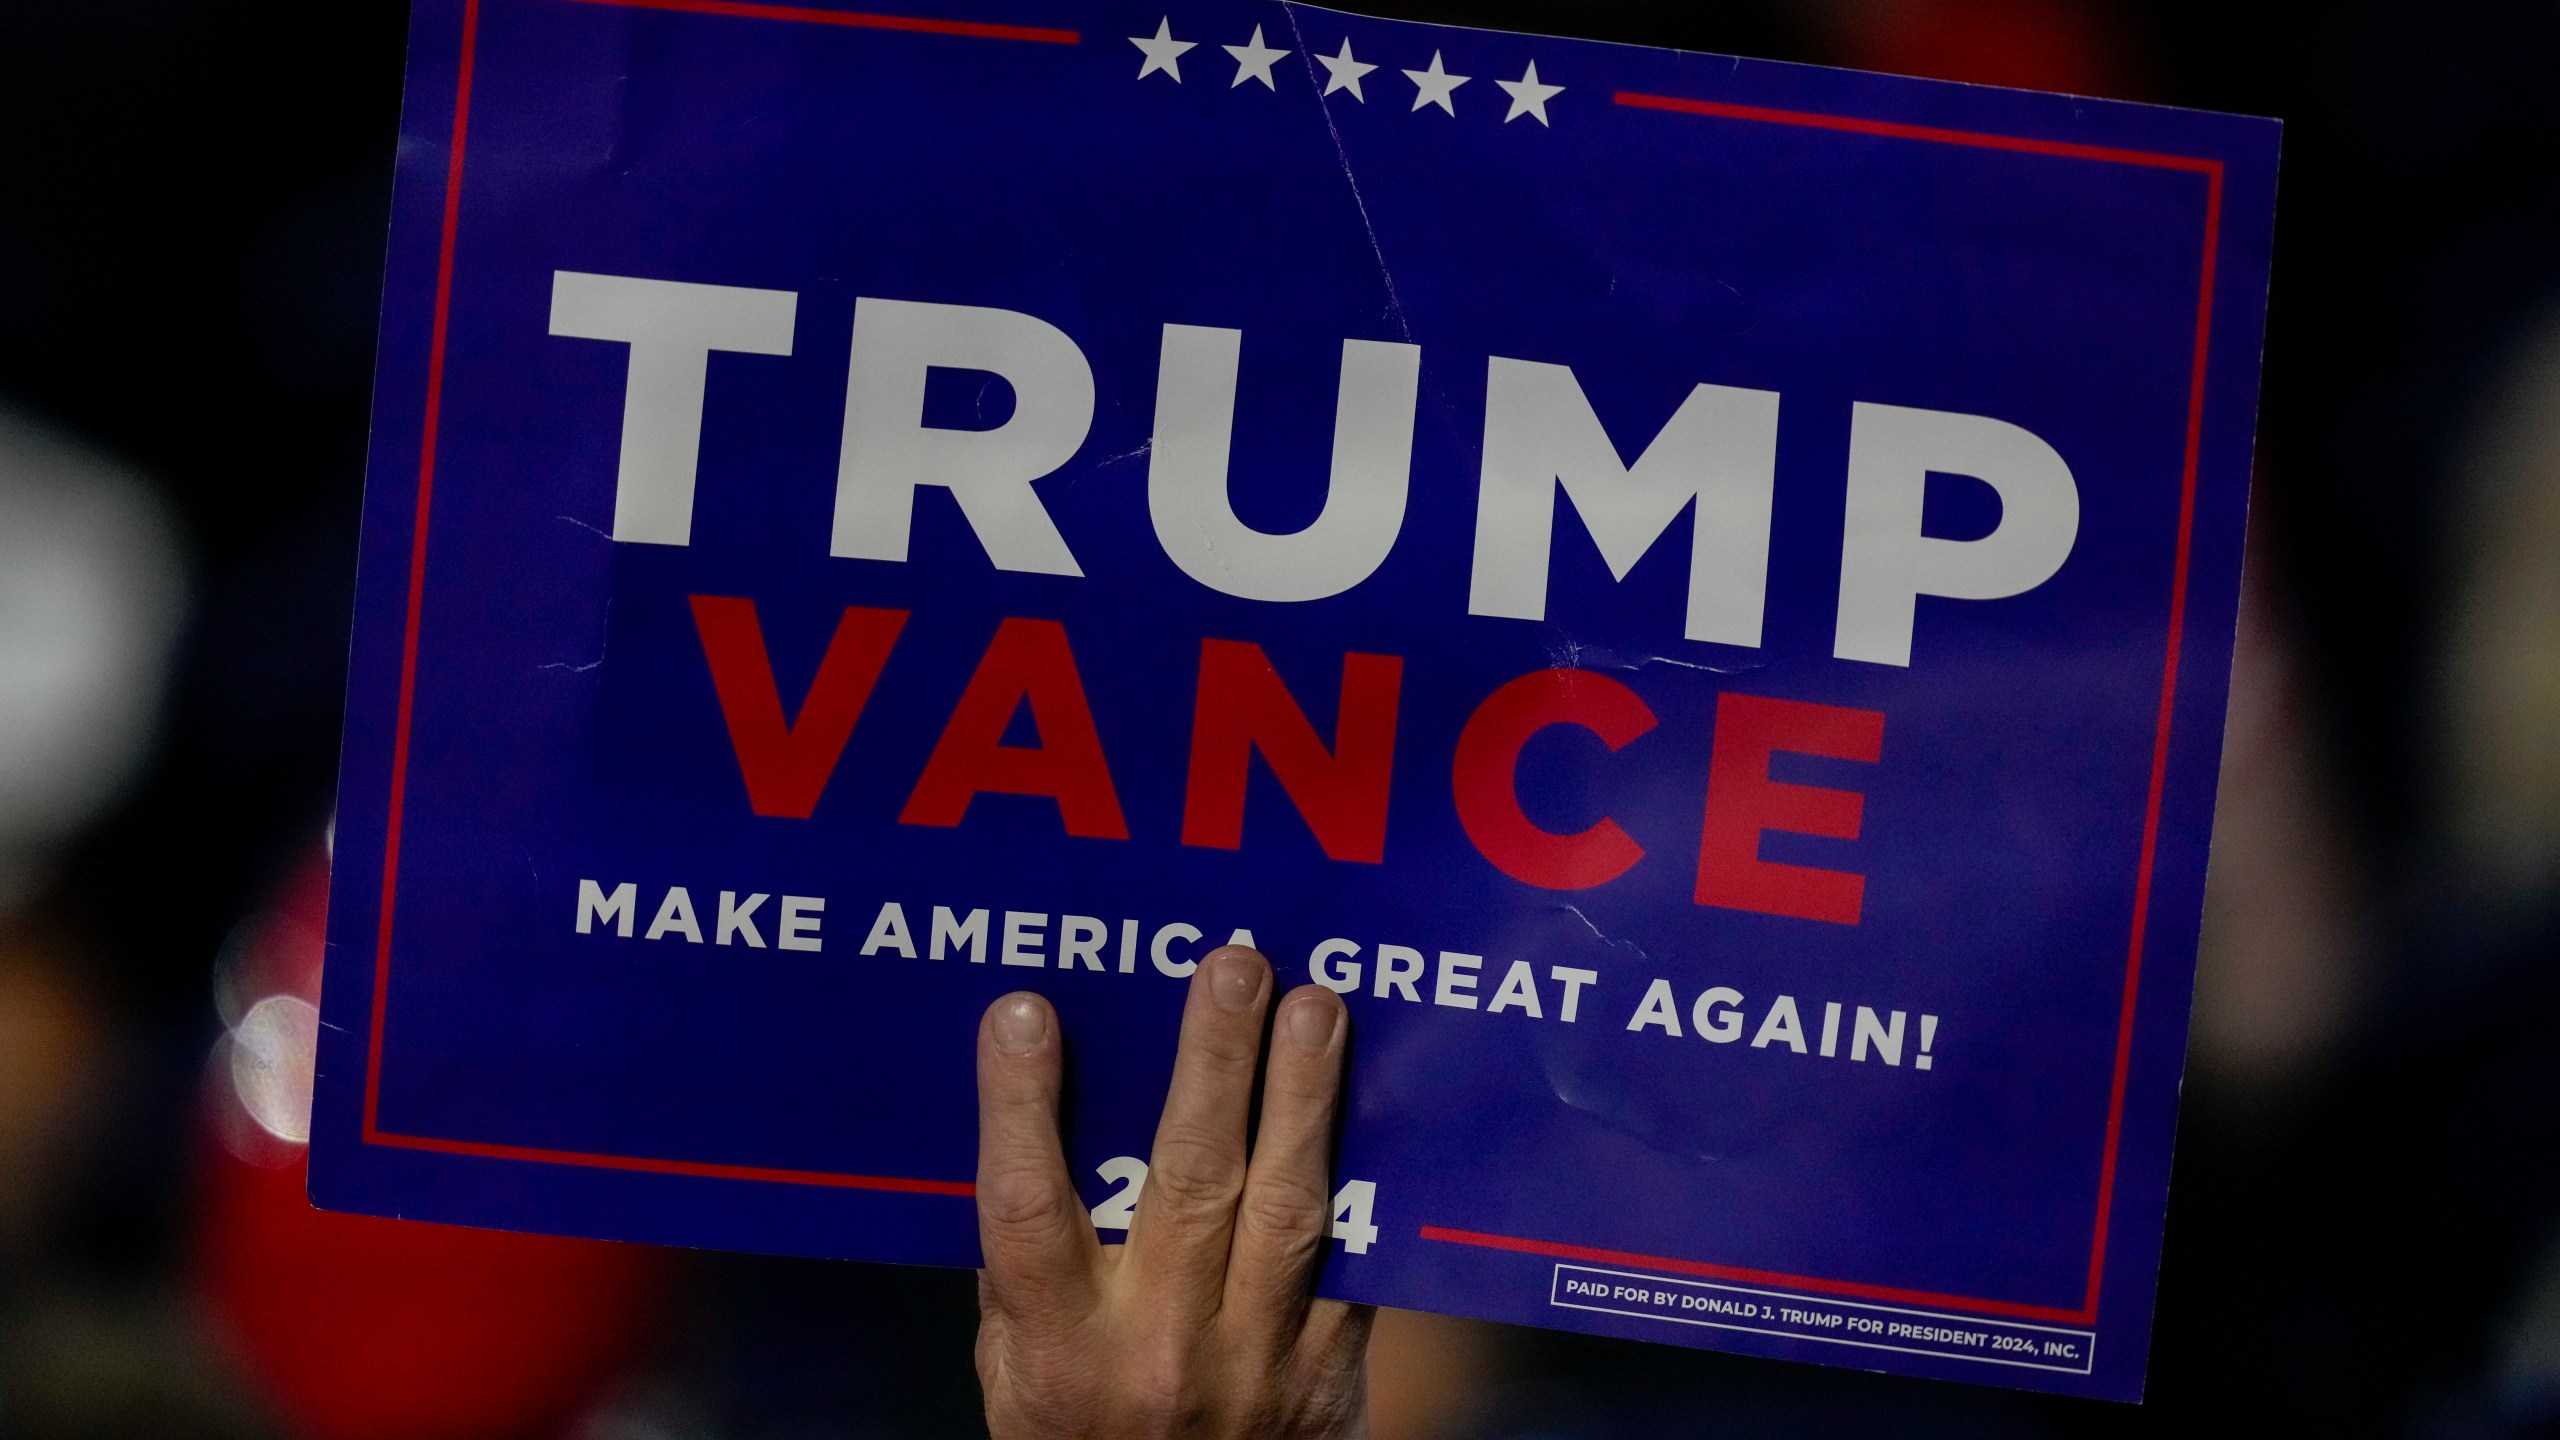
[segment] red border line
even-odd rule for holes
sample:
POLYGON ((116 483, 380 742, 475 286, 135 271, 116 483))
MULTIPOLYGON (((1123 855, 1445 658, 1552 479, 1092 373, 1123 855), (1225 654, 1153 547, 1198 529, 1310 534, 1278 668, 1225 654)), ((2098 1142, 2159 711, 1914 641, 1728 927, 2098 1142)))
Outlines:
POLYGON ((447 184, 443 213, 430 346, 394 746, 392 783, 388 802, 384 861, 362 1134, 369 1144, 377 1139, 382 1044, 387 1008, 387 993, 423 593, 424 568, 439 429, 454 256, 476 46, 479 0, 465 0, 447 184))
POLYGON ((1867 118, 1759 107, 1619 90, 1613 98, 1621 106, 2004 151, 2071 158, 2219 175, 2223 163, 2207 158, 1881 121, 1867 118))
POLYGON ((450 1154, 592 1168, 810 1186, 966 1197, 974 1196, 974 1184, 966 1182, 795 1170, 567 1151, 403 1135, 377 1134, 370 1141, 392 1147, 450 1154))
POLYGON ((1080 33, 1072 30, 949 20, 758 3, 747 0, 576 0, 583 3, 630 9, 762 19, 897 31, 1070 45, 1080 44, 1080 33))
POLYGON ((2175 558, 2171 608, 2153 763, 2136 884, 2136 894, 2110 1094, 2109 1114, 2084 1309, 2094 1316, 2100 1296, 2138 987, 2146 935, 2149 902, 2186 605, 2196 483, 2199 468, 2206 371, 2219 236, 2223 172, 2218 162, 2208 173, 2208 196, 2175 558))
POLYGON ((1837 1294, 2080 1324, 2094 1323, 2102 1287, 2141 969, 2166 775, 2186 607, 2225 166, 2217 159, 1922 126, 1876 120, 1620 91, 1614 97, 1620 106, 1736 120, 2201 174, 2208 183, 2167 641, 2138 867, 2084 1302, 2073 1309, 1782 1274, 1431 1226, 1421 1227, 1423 1239, 1570 1259, 1594 1260, 1837 1294))
POLYGON ((1418 1233, 1422 1239, 1570 1260, 1689 1275, 1712 1279, 1875 1300, 1931 1305, 2027 1319, 2085 1323, 2086 1317, 2070 1309, 1902 1289, 1860 1282, 1821 1279, 1690 1260, 1520 1238, 1435 1226, 1423 1226, 1418 1233))

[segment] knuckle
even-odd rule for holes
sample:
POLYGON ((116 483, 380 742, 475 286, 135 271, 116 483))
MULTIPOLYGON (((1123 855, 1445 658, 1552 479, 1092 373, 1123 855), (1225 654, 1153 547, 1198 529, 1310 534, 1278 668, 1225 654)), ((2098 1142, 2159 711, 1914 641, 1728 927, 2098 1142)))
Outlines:
POLYGON ((1232 1208, 1242 1187, 1243 1165, 1239 1140, 1196 1126, 1171 1125, 1158 1135, 1147 1179, 1146 1196, 1186 1208, 1232 1208))
POLYGON ((1260 1234, 1311 1246, 1318 1239, 1325 1223, 1326 1196, 1312 1185, 1298 1178, 1257 1177, 1245 1190, 1240 1209, 1240 1223, 1260 1234))
POLYGON ((992 1166, 978 1181, 977 1198, 980 1216, 992 1235, 1016 1239, 1045 1238, 1067 1227, 1069 1206, 1059 1186, 1041 1169, 1019 1164, 992 1166))
POLYGON ((1001 1382, 1006 1372, 1003 1359, 1006 1346, 1005 1330, 995 1316, 991 1312, 983 1318, 973 1346, 973 1362, 983 1391, 992 1395, 1002 1388, 1001 1382))

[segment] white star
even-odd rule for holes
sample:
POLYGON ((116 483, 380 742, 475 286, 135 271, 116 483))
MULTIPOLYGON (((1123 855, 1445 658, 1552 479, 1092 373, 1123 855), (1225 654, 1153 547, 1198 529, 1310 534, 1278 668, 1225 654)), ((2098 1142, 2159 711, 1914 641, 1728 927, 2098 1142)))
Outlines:
POLYGON ((1545 103, 1562 92, 1565 87, 1540 83, 1533 59, 1519 81, 1496 81, 1497 85, 1512 97, 1512 104, 1505 118, 1505 124, 1526 114, 1534 116, 1544 126, 1549 124, 1545 103))
POLYGON ((1169 17, 1160 20, 1159 29, 1153 37, 1127 37, 1146 57, 1137 78, 1142 80, 1152 73, 1163 72, 1177 83, 1181 81, 1177 58, 1197 44, 1174 40, 1169 34, 1169 17))
POLYGON ((1316 59, 1327 68, 1330 77, 1322 94, 1327 95, 1346 89, 1359 101, 1366 103, 1361 86, 1361 77, 1375 70, 1377 65, 1356 61, 1347 37, 1338 56, 1316 55, 1316 59))
POLYGON ((1257 25, 1247 45, 1221 47, 1237 61, 1238 69, 1230 88, 1243 85, 1248 78, 1258 80, 1268 88, 1277 91, 1271 68, 1273 63, 1291 51, 1265 47, 1262 27, 1257 25))
POLYGON ((1443 68, 1441 53, 1436 49, 1429 68, 1422 71, 1408 70, 1402 71, 1417 87, 1417 95, 1411 109, 1418 111, 1426 105, 1436 105, 1454 118, 1455 112, 1451 97, 1455 88, 1466 83, 1472 77, 1448 74, 1443 68))

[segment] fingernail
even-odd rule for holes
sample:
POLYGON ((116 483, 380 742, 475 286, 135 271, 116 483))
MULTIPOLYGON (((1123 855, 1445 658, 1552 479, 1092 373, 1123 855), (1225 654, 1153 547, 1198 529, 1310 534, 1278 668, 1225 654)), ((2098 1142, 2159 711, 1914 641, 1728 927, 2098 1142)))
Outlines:
POLYGON ((991 1029, 994 1043, 999 1052, 1011 1055, 1022 1055, 1033 1051, 1047 1038, 1049 1027, 1047 1007, 1035 995, 1018 993, 1001 998, 994 1007, 991 1029))
POLYGON ((1232 1013, 1247 1010, 1259 996, 1268 968, 1250 951, 1222 950, 1205 962, 1209 972, 1209 990, 1214 1001, 1221 1009, 1232 1013))
POLYGON ((1304 1053, 1321 1054, 1329 1048, 1339 1027, 1340 1013, 1336 1007, 1316 998, 1305 998, 1289 1004, 1285 1018, 1292 1042, 1304 1053))

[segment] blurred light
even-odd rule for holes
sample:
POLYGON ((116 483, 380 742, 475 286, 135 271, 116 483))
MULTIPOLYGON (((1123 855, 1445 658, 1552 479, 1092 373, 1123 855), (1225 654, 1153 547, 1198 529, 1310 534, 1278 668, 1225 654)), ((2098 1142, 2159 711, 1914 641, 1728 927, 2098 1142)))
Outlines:
POLYGON ((184 596, 182 562, 174 528, 150 488, 119 466, 0 408, 0 914, 15 906, 49 849, 111 798, 141 758, 152 730, 184 596))
POLYGON ((275 1170, 295 1164, 306 1154, 306 1146, 279 1138, 249 1114, 233 1078, 235 1043, 228 1031, 216 1040, 208 1057, 202 1090, 204 1115, 213 1138, 231 1159, 261 1170, 275 1170))
POLYGON ((215 1138, 233 1158, 260 1168, 275 1168, 299 1162, 309 1139, 319 1020, 317 1006, 325 947, 327 867, 325 857, 311 856, 293 872, 269 903, 235 924, 213 966, 212 997, 224 1029, 209 1058, 204 1088, 207 1117, 215 1138))
POLYGON ((2356 1017, 2365 978, 2366 883, 2336 796, 2336 783, 2291 634, 2265 588, 2263 565, 2253 556, 2242 591, 2193 1011, 2193 1061, 2232 1094, 2276 1095, 2332 1055, 2356 1017))
POLYGON ((2441 712, 2445 748, 2438 791, 2463 873, 2490 899, 2545 897, 2560 883, 2560 310, 2545 316, 2510 362, 2471 445, 2466 466, 2467 509, 2454 551, 2466 560, 2454 599, 2441 712))
POLYGON ((254 1003, 271 995, 294 995, 316 1003, 325 938, 317 920, 295 905, 277 905, 248 915, 234 925, 216 959, 211 980, 217 1014, 225 1029, 238 1028, 254 1003))
POLYGON ((230 1082, 245 1112, 269 1133, 294 1144, 308 1143, 319 1015, 313 1004, 293 995, 273 995, 257 1002, 230 1036, 230 1082))

